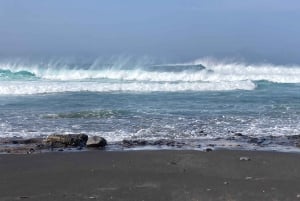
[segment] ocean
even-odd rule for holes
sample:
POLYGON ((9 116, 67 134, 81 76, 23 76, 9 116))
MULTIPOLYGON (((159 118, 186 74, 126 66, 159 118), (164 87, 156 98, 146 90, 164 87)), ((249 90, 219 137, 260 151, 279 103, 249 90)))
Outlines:
POLYGON ((268 63, 253 64, 229 61, 219 61, 212 59, 199 59, 191 62, 181 63, 158 63, 141 60, 119 59, 107 61, 98 59, 93 61, 73 61, 57 60, 44 62, 6 61, 0 62, 0 138, 20 138, 44 137, 56 133, 60 134, 81 133, 105 137, 111 145, 127 140, 144 140, 148 141, 165 140, 184 142, 184 146, 175 147, 179 149, 204 149, 208 147, 269 150, 282 151, 298 151, 297 141, 290 141, 300 135, 300 65, 276 65, 268 63))

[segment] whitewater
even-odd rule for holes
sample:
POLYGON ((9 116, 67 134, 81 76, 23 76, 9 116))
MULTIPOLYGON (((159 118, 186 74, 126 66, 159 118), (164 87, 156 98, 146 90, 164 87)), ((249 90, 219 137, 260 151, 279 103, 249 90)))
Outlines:
POLYGON ((168 91, 172 92, 177 91, 206 91, 229 90, 254 90, 256 87, 255 81, 266 81, 274 83, 300 83, 300 66, 277 66, 269 64, 249 65, 241 63, 224 63, 208 61, 196 61, 191 63, 148 65, 140 66, 127 64, 123 66, 119 64, 103 65, 93 63, 85 67, 65 64, 34 64, 28 65, 20 63, 0 63, 0 94, 6 95, 11 94, 29 94, 84 91, 99 92, 117 91, 150 92, 160 91, 164 92, 168 91))
POLYGON ((13 137, 29 138, 38 136, 43 137, 55 133, 84 133, 106 137, 110 143, 120 142, 125 139, 132 139, 155 140, 159 139, 176 140, 184 140, 190 142, 190 147, 195 148, 195 143, 200 141, 222 146, 236 146, 231 143, 249 149, 254 145, 246 140, 242 141, 232 141, 237 135, 260 139, 270 139, 267 144, 255 145, 256 149, 265 148, 279 150, 289 150, 291 146, 283 146, 282 141, 278 143, 273 140, 282 137, 284 142, 288 136, 300 135, 300 65, 276 65, 269 63, 252 64, 232 61, 223 61, 205 58, 190 62, 174 63, 158 63, 141 60, 120 59, 105 61, 100 60, 90 61, 49 61, 45 62, 5 61, 0 62, 0 138, 13 137))

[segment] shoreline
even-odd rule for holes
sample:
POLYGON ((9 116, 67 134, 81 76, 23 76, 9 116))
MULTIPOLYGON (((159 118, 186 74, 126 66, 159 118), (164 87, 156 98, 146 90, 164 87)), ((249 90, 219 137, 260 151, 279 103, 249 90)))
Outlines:
MULTIPOLYGON (((267 136, 258 138, 256 137, 251 137, 240 134, 236 134, 235 136, 227 138, 209 139, 159 139, 155 140, 139 139, 126 140, 115 142, 108 142, 103 138, 99 137, 104 140, 105 144, 98 147, 86 147, 85 142, 82 144, 64 144, 65 142, 54 143, 56 144, 54 146, 48 142, 46 137, 25 138, 17 137, 0 138, 0 154, 32 154, 54 152, 75 152, 99 150, 114 151, 128 151, 135 150, 139 151, 148 150, 181 150, 186 151, 190 150, 203 151, 223 150, 252 151, 268 151, 290 153, 300 153, 300 135, 286 136, 267 136)), ((70 139, 75 138, 84 134, 72 134, 70 139)), ((93 138, 93 136, 84 135, 89 138, 93 138)), ((58 135, 63 137, 69 135, 58 135)))
POLYGON ((130 201, 135 200, 223 200, 300 200, 300 155, 295 153, 283 153, 275 152, 218 150, 210 152, 175 150, 158 150, 154 151, 95 151, 71 153, 67 152, 60 153, 56 152, 41 154, 4 154, 0 155, 0 201, 23 200, 73 200, 126 200, 130 201))

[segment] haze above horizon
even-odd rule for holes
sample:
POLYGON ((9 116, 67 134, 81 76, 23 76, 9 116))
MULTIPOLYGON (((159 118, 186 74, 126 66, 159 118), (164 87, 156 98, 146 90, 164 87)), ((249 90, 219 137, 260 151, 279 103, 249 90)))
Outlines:
POLYGON ((35 0, 22 1, 12 0, 1 0, 0 5, 0 57, 33 57, 54 56, 58 57, 69 56, 87 56, 91 57, 119 55, 149 56, 177 62, 190 60, 208 56, 218 58, 237 58, 252 62, 292 63, 300 64, 299 52, 300 48, 300 25, 298 21, 300 17, 300 2, 296 0, 283 1, 279 0, 206 0, 202 1, 194 0, 182 1, 178 0, 150 1, 130 0, 124 1, 118 0, 102 1, 92 0, 88 1, 72 0, 47 0, 43 1, 35 0))

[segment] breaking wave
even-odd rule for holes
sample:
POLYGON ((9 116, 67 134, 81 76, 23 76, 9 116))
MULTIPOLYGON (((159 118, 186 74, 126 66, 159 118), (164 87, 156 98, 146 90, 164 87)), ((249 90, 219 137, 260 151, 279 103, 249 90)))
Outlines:
POLYGON ((266 81, 274 83, 300 83, 300 66, 293 65, 285 66, 266 64, 248 64, 237 62, 222 62, 211 59, 200 59, 189 63, 169 64, 148 64, 145 62, 138 62, 134 63, 126 62, 106 63, 96 62, 80 64, 81 63, 48 63, 36 64, 14 63, 0 63, 0 94, 27 94, 46 93, 65 92, 86 91, 97 92, 120 91, 155 92, 156 91, 202 91, 225 90, 253 90, 256 86, 255 82, 260 81, 266 81))
POLYGON ((75 80, 98 79, 106 79, 132 81, 174 82, 209 82, 232 81, 240 81, 245 80, 258 81, 263 80, 278 83, 300 83, 300 66, 284 66, 268 64, 249 64, 234 62, 220 62, 213 60, 205 59, 201 59, 192 62, 179 64, 162 64, 158 65, 136 64, 94 64, 96 63, 82 65, 70 64, 37 64, 25 65, 21 63, 15 64, 8 63, 4 64, 0 64, 0 80, 11 78, 12 79, 23 79, 35 77, 40 79, 68 81, 75 80))

